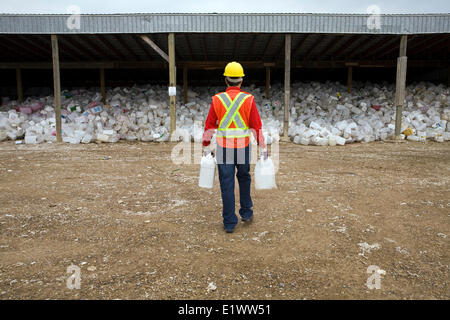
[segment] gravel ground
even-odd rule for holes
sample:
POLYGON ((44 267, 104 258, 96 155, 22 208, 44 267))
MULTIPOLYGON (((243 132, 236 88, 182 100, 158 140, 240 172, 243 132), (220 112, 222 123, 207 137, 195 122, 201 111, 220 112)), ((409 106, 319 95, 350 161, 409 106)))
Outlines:
POLYGON ((75 145, 62 144, 16 145, 11 142, 2 142, 0 149, 0 299, 449 299, 450 181, 450 143, 385 143, 353 144, 342 147, 319 147, 280 143, 280 167, 277 177, 278 189, 271 191, 252 191, 256 219, 249 225, 240 224, 232 235, 222 230, 220 191, 217 176, 213 190, 197 188, 199 164, 175 165, 170 158, 174 143, 130 143, 75 145), (368 269, 371 264, 380 268, 380 289, 368 289, 368 269), (69 289, 67 285, 70 265, 80 269, 80 289, 69 289))

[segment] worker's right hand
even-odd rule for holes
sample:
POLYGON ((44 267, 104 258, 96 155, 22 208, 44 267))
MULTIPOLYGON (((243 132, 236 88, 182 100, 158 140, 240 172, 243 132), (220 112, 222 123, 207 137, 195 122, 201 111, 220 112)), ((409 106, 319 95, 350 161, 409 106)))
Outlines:
POLYGON ((204 150, 203 155, 206 156, 209 154, 211 154, 214 158, 214 152, 210 146, 206 146, 205 148, 204 146, 204 150))

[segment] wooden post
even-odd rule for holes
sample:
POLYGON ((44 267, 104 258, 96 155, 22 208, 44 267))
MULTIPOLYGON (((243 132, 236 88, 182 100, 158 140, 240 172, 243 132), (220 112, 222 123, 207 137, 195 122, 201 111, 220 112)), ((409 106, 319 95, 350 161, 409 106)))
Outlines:
POLYGON ((285 38, 285 77, 284 82, 285 86, 284 109, 284 133, 283 137, 285 141, 289 141, 288 134, 289 126, 290 92, 290 79, 291 57, 291 35, 286 33, 285 38))
POLYGON ((105 80, 105 70, 104 68, 100 68, 100 82, 101 90, 102 100, 103 104, 106 104, 106 97, 105 80))
POLYGON ((183 86, 184 100, 184 104, 187 104, 188 102, 188 86, 187 81, 188 71, 188 67, 185 65, 183 68, 183 86))
POLYGON ((265 93, 266 99, 270 99, 270 67, 268 66, 266 66, 266 91, 265 93))
POLYGON ((347 89, 348 93, 352 93, 352 75, 353 67, 351 66, 348 67, 347 82, 347 89))
MULTIPOLYGON (((174 33, 169 33, 168 38, 169 72, 169 87, 176 87, 176 80, 175 57, 175 40, 174 33)), ((171 94, 170 99, 170 135, 174 132, 176 128, 176 96, 171 94)))
POLYGON ((17 91, 17 100, 20 105, 23 101, 23 95, 22 78, 21 70, 20 68, 16 68, 16 73, 17 91))
POLYGON ((51 37, 52 51, 53 69, 54 91, 54 104, 55 110, 56 130, 57 142, 62 142, 61 119, 61 95, 60 76, 59 59, 59 55, 58 42, 57 35, 52 34, 51 37))
POLYGON ((400 138, 401 130, 402 112, 402 108, 404 103, 405 97, 406 82, 407 62, 407 58, 406 54, 407 48, 407 35, 403 35, 401 38, 400 47, 399 57, 397 61, 397 72, 395 102, 396 109, 395 132, 395 138, 398 139, 400 138))

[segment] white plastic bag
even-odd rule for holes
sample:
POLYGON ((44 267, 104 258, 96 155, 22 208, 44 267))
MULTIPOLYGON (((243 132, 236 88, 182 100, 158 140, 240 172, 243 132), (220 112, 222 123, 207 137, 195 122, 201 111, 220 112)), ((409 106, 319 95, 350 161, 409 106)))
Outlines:
POLYGON ((274 165, 272 160, 269 156, 265 161, 262 157, 255 166, 255 172, 254 170, 255 178, 255 188, 258 190, 272 189, 276 188, 275 178, 275 174, 274 165))
POLYGON ((216 161, 215 157, 213 157, 211 153, 207 155, 202 157, 200 167, 199 183, 199 187, 204 188, 209 188, 209 189, 213 188, 215 175, 216 165, 216 161))

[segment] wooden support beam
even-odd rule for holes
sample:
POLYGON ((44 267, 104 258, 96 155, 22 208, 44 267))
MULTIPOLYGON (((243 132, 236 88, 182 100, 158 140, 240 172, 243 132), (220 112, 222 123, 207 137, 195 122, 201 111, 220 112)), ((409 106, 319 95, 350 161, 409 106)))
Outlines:
POLYGON ((106 104, 106 96, 105 79, 105 70, 104 68, 100 68, 100 83, 102 99, 103 104, 106 104))
POLYGON ((16 72, 17 92, 17 100, 20 105, 23 101, 23 91, 22 80, 22 76, 21 69, 17 67, 16 72))
POLYGON ((395 131, 395 135, 397 139, 400 137, 401 131, 402 111, 404 103, 405 98, 406 84, 407 60, 406 51, 407 53, 407 35, 402 35, 400 43, 399 57, 397 61, 397 74, 396 85, 395 102, 396 110, 395 131))
POLYGON ((54 91, 54 104, 55 112, 56 128, 56 132, 57 142, 62 142, 61 113, 61 93, 60 76, 59 61, 58 40, 57 35, 52 34, 51 37, 52 51, 53 69, 54 91))
POLYGON ((348 67, 347 78, 347 89, 348 93, 352 93, 352 83, 353 67, 351 66, 348 67))
MULTIPOLYGON (((164 51, 163 46, 162 44, 166 42, 167 42, 167 35, 165 34, 153 34, 153 41, 157 46, 161 48, 162 51, 164 51)), ((180 61, 182 60, 182 56, 180 55, 179 50, 177 46, 175 46, 175 59, 176 61, 180 61)), ((177 37, 177 36, 175 33, 175 42, 177 37)), ((168 64, 167 65, 168 67, 168 64)))
POLYGON ((407 45, 408 37, 407 35, 403 35, 401 38, 399 52, 399 56, 401 57, 406 56, 407 52, 407 45))
POLYGON ((185 66, 183 68, 183 88, 184 100, 184 104, 187 104, 188 102, 188 68, 189 67, 185 66))
MULTIPOLYGON (((345 61, 340 60, 336 61, 292 61, 292 67, 295 68, 347 68, 349 65, 349 63, 345 61)), ((367 60, 358 60, 354 66, 361 68, 396 68, 397 64, 395 60, 383 60, 379 61, 367 60)), ((408 67, 433 68, 446 68, 448 64, 447 60, 408 60, 408 67)))
MULTIPOLYGON (((88 62, 60 62, 60 69, 98 69, 102 68, 109 69, 166 69, 168 65, 162 61, 104 61, 102 62, 90 61, 88 62)), ((397 68, 396 60, 358 60, 351 62, 344 60, 305 61, 291 60, 291 68, 310 68, 314 69, 329 68, 346 68, 350 66, 361 68, 397 68)), ((28 61, 26 62, 0 62, 0 69, 14 69, 18 68, 25 69, 52 69, 52 62, 38 62, 28 61)), ((186 66, 190 69, 196 70, 205 69, 223 69, 227 63, 226 61, 181 61, 176 63, 180 67, 186 66)), ((427 68, 447 68, 449 64, 448 59, 442 60, 412 60, 408 59, 408 67, 427 68)), ((274 62, 270 63, 261 61, 239 61, 247 69, 262 69, 268 66, 275 68, 284 68, 284 64, 274 62)))
POLYGON ((291 52, 291 35, 286 33, 285 38, 285 68, 284 87, 285 91, 284 102, 284 140, 287 141, 289 140, 288 136, 289 124, 289 120, 290 98, 290 86, 291 52))
MULTIPOLYGON (((209 70, 220 69, 225 68, 228 62, 226 61, 187 61, 185 62, 181 62, 177 64, 181 66, 187 65, 190 69, 202 69, 209 70)), ((257 69, 265 67, 267 64, 261 61, 239 61, 246 69, 253 68, 257 68, 257 69)), ((272 66, 276 64, 270 63, 267 65, 272 66)), ((0 66, 1 68, 1 64, 0 62, 0 66)))
MULTIPOLYGON (((169 57, 166 53, 155 44, 149 37, 145 35, 141 35, 141 38, 149 45, 165 60, 170 64, 169 57)), ((170 45, 170 41, 169 39, 169 43, 170 45)), ((175 60, 175 56, 173 57, 175 60)), ((170 40, 170 35, 169 38, 170 40)), ((175 54, 175 52, 173 53, 175 54)), ((174 42, 174 39, 173 40, 174 42)))
POLYGON ((440 39, 440 35, 423 35, 416 37, 416 40, 411 43, 408 47, 409 55, 414 54, 416 50, 423 48, 427 48, 430 43, 438 39, 440 39))
MULTIPOLYGON (((88 69, 109 68, 109 69, 116 68, 144 68, 161 67, 161 64, 155 65, 151 63, 144 64, 121 61, 122 62, 66 62, 60 63, 60 69, 88 69)), ((53 67, 52 62, 17 62, 6 63, 0 62, 0 69, 14 69, 18 68, 25 69, 52 69, 53 67)))
MULTIPOLYGON (((174 33, 169 33, 168 37, 169 65, 169 87, 176 87, 176 71, 175 66, 176 68, 175 61, 175 38, 174 33)), ((171 135, 175 132, 176 128, 176 96, 172 95, 170 97, 170 133, 171 135)))
POLYGON ((266 66, 266 82, 265 95, 266 99, 270 99, 270 66, 266 66))
MULTIPOLYGON (((383 51, 383 53, 378 57, 385 57, 389 56, 390 53, 398 49, 398 44, 395 44, 397 45, 391 47, 388 49, 383 51)), ((411 43, 412 40, 418 36, 416 35, 410 35, 412 36, 408 36, 408 38, 407 42, 410 43, 411 43)))
POLYGON ((134 41, 138 46, 147 56, 145 60, 150 61, 148 60, 152 60, 151 57, 151 53, 154 52, 150 50, 146 44, 145 46, 142 42, 143 40, 135 35, 131 35, 134 41))

